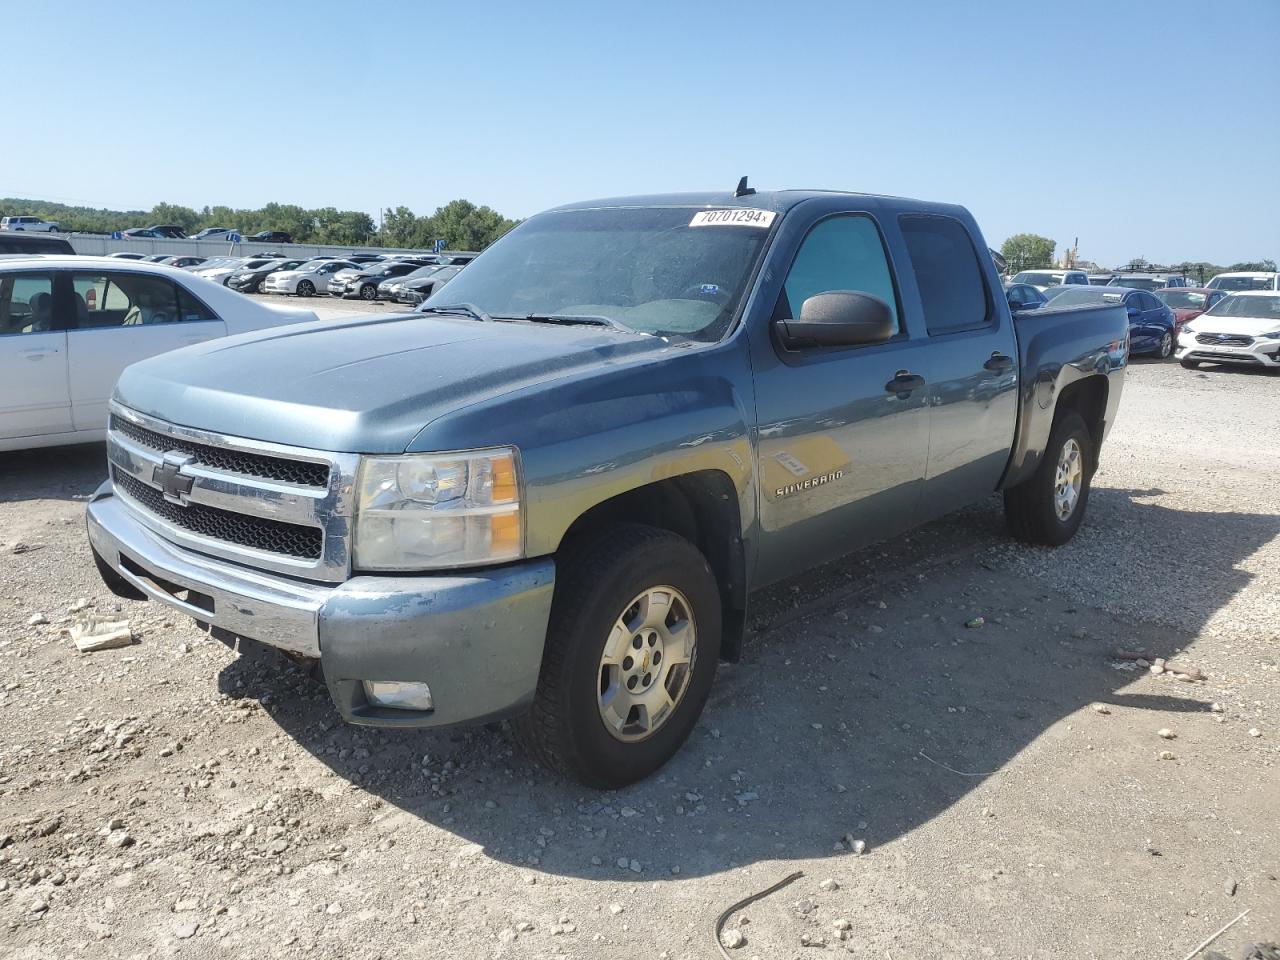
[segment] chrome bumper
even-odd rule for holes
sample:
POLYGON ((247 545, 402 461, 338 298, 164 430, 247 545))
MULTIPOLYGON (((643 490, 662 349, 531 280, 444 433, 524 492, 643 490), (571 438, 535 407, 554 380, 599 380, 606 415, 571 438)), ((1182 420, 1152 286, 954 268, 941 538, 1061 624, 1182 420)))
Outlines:
POLYGON ((139 522, 130 507, 113 495, 109 481, 97 490, 87 509, 88 538, 99 562, 144 595, 206 623, 289 652, 320 660, 333 699, 348 722, 379 726, 437 726, 490 720, 517 712, 531 701, 538 679, 554 584, 554 563, 548 557, 496 569, 437 576, 358 576, 340 584, 319 584, 254 570, 173 545, 139 522), (431 686, 435 709, 426 714, 369 705, 363 693, 363 680, 422 682, 431 686))

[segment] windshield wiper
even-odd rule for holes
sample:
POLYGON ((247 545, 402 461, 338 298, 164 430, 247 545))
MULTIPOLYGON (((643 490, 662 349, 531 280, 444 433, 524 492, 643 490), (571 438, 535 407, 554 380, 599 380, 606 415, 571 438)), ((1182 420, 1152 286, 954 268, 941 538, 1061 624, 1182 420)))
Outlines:
POLYGON ((418 308, 418 313, 436 313, 448 315, 455 315, 468 316, 483 322, 493 322, 494 318, 479 307, 470 303, 459 303, 453 304, 418 308))
POLYGON ((635 333, 633 329, 611 318, 599 315, 570 314, 530 313, 519 317, 502 317, 496 318, 514 320, 521 319, 532 322, 571 325, 580 325, 601 326, 628 333, 635 333))

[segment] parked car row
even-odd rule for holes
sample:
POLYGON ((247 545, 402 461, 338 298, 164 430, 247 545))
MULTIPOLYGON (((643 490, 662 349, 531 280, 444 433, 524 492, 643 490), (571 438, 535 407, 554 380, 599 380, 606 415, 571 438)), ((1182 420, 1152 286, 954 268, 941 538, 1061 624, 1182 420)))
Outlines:
POLYGON ((319 255, 304 259, 290 259, 277 254, 251 257, 221 257, 202 260, 190 268, 199 275, 243 293, 263 293, 307 297, 325 294, 348 299, 383 300, 415 305, 423 301, 459 272, 477 254, 467 251, 454 251, 437 254, 355 254, 341 258, 328 255, 319 255))
POLYGON ((242 241, 260 243, 293 243, 292 235, 284 231, 265 230, 255 234, 243 236, 237 231, 229 228, 217 227, 205 228, 190 237, 180 225, 153 225, 143 228, 132 228, 121 232, 125 238, 213 240, 230 239, 233 234, 241 237, 242 241))
POLYGON ((1205 362, 1280 368, 1280 294, 1266 287, 1234 291, 1220 287, 1190 287, 1175 285, 1153 290, 1121 286, 1113 283, 1103 286, 1063 284, 1041 288, 1030 283, 1012 282, 1005 284, 1006 299, 1013 312, 1095 304, 1123 304, 1129 319, 1129 352, 1134 355, 1151 354, 1163 360, 1175 355, 1184 367, 1195 368, 1205 362))

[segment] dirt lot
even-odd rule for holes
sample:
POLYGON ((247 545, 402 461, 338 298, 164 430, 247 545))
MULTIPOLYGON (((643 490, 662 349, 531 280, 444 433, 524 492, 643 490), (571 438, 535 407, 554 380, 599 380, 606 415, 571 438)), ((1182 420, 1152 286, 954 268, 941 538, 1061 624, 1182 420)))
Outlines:
POLYGON ((100 446, 0 456, 0 956, 87 957, 716 957, 710 926, 723 907, 800 869, 805 877, 734 916, 744 960, 848 952, 859 957, 1179 958, 1237 913, 1253 911, 1215 944, 1234 957, 1245 942, 1280 938, 1280 432, 1280 377, 1135 364, 1080 537, 1059 551, 1014 546, 1005 536, 997 500, 755 596, 745 661, 722 669, 705 716, 681 755, 657 778, 618 793, 596 794, 552 778, 514 752, 508 730, 494 727, 453 733, 363 732, 340 723, 323 690, 272 652, 237 654, 158 606, 117 601, 99 585, 82 533, 83 502, 104 473, 100 446), (80 655, 60 631, 84 604, 132 619, 137 645, 80 655), (1121 649, 1194 664, 1208 679, 1189 683, 1113 657, 1121 649))

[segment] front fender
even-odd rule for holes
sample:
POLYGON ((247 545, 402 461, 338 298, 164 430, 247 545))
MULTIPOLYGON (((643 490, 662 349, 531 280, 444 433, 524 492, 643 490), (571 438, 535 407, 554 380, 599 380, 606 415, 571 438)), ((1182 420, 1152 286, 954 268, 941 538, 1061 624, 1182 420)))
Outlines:
POLYGON ((742 337, 717 345, 690 345, 677 355, 633 364, 607 364, 551 382, 543 382, 445 416, 429 425, 414 441, 414 450, 450 450, 509 444, 519 448, 525 485, 526 555, 532 557, 554 553, 572 523, 596 505, 641 486, 699 471, 716 470, 727 475, 737 496, 742 534, 753 527, 756 501, 751 449, 750 414, 751 376, 742 337))

